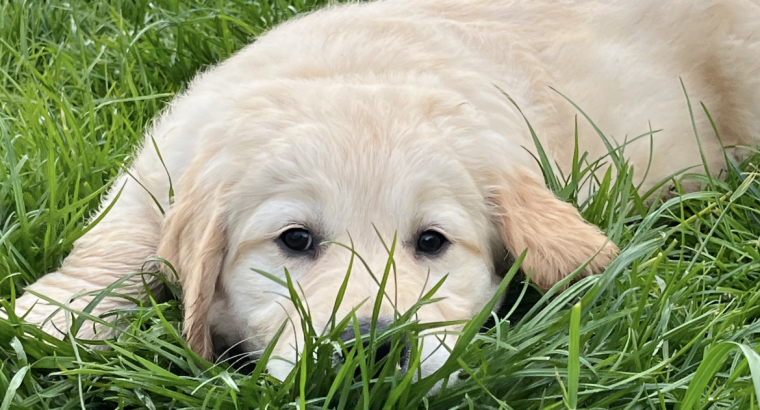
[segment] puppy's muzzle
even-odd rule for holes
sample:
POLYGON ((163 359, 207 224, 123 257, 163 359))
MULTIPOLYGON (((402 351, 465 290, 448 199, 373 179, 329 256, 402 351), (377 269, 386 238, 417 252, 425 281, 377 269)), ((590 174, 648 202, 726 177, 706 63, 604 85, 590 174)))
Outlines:
MULTIPOLYGON (((390 321, 386 320, 378 320, 374 330, 375 341, 374 354, 374 361, 376 368, 380 369, 385 366, 378 367, 377 364, 384 360, 395 360, 394 349, 394 344, 401 343, 400 350, 400 354, 396 363, 397 369, 403 373, 407 373, 411 347, 406 337, 393 335, 385 340, 378 340, 384 331, 388 329, 390 321), (398 336, 402 338, 398 343, 398 336)), ((363 347, 367 351, 372 348, 370 339, 372 330, 371 319, 360 319, 358 325, 363 347)), ((356 332, 353 326, 349 326, 341 335, 341 340, 346 343, 356 343, 356 332)), ((358 367, 355 371, 354 377, 357 378, 361 376, 361 371, 358 367)))

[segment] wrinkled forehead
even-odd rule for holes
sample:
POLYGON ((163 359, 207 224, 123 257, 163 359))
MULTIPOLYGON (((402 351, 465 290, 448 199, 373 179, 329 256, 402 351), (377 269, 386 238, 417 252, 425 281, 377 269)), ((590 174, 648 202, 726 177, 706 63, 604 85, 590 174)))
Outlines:
POLYGON ((326 126, 303 126, 286 142, 280 144, 257 170, 253 171, 240 186, 245 190, 246 206, 263 219, 318 224, 332 237, 348 231, 373 231, 372 224, 384 232, 409 232, 426 225, 445 225, 453 231, 464 231, 486 213, 484 199, 468 171, 441 138, 436 138, 434 129, 423 125, 408 129, 389 130, 367 129, 343 129, 326 126))

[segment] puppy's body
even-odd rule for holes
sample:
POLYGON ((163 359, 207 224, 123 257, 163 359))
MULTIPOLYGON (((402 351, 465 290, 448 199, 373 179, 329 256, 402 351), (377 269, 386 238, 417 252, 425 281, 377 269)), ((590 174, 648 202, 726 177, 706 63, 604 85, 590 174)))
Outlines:
MULTIPOLYGON (((103 201, 104 208, 120 196, 103 220, 78 241, 60 269, 26 288, 66 304, 78 292, 97 290, 130 273, 141 271, 156 254, 172 263, 181 277, 186 308, 185 332, 192 347, 205 356, 212 356, 212 333, 228 344, 242 341, 250 350, 267 342, 293 310, 276 284, 250 270, 258 269, 280 275, 286 267, 301 284, 318 326, 325 326, 351 253, 335 245, 320 245, 307 257, 283 251, 279 236, 294 226, 307 229, 317 241, 352 242, 373 270, 381 270, 388 256, 371 224, 387 239, 398 233, 399 250, 395 255, 398 283, 388 287, 403 312, 426 289, 448 275, 438 295, 447 299, 420 311, 421 321, 465 320, 481 309, 500 281, 496 268, 508 253, 529 252, 523 265, 538 285, 547 288, 595 256, 584 273, 600 272, 617 251, 596 228, 585 223, 573 208, 553 197, 542 185, 540 171, 530 153, 536 151, 526 122, 501 90, 515 100, 560 168, 569 169, 573 153, 575 109, 552 86, 581 107, 606 134, 620 142, 654 130, 651 167, 641 190, 685 168, 700 170, 702 162, 679 76, 694 102, 705 101, 726 145, 752 145, 760 127, 760 34, 756 28, 760 7, 751 1, 631 3, 528 1, 394 0, 369 4, 354 4, 316 12, 282 25, 213 70, 200 75, 147 134, 160 147, 163 165, 150 142, 145 145, 130 171, 145 188, 124 174, 103 201), (451 242, 441 254, 424 255, 414 248, 421 231, 438 230, 451 242), (176 197, 170 206, 168 169, 176 197), (167 212, 165 217, 146 190, 152 192, 167 212)), ((17 314, 33 308, 26 320, 44 324, 47 331, 65 330, 64 314, 45 320, 56 308, 28 293, 17 300, 17 314)), ((724 167, 722 150, 706 117, 693 102, 697 129, 709 168, 714 174, 724 167)), ((341 314, 375 295, 377 286, 362 266, 354 271, 341 314)), ((579 145, 593 160, 608 151, 588 122, 579 120, 579 145)), ((640 181, 650 161, 650 138, 642 138, 625 148, 640 181)), ((431 373, 446 359, 447 351, 431 341, 423 373, 431 373)), ((288 328, 275 353, 292 361, 299 336, 288 328)), ((96 314, 127 305, 123 299, 107 298, 95 309, 96 314)), ((123 292, 139 295, 142 281, 134 278, 123 292)), ((269 369, 282 378, 290 368, 285 363, 269 369)), ((71 301, 71 308, 81 310, 91 298, 71 301)), ((96 329, 84 327, 78 336, 92 338, 96 329)), ((394 308, 389 303, 382 312, 392 318, 394 308)))

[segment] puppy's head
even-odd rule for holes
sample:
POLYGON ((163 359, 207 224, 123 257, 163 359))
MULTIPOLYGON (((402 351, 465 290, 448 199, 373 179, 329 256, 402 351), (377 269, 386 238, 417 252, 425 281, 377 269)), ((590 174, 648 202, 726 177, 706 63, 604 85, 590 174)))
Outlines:
MULTIPOLYGON (((338 315, 341 319, 357 306, 358 320, 370 318, 379 286, 369 272, 382 273, 389 257, 385 244, 397 235, 394 279, 389 281, 381 306, 381 320, 393 320, 395 311, 404 312, 444 276, 449 275, 435 296, 443 300, 422 307, 417 316, 422 323, 471 319, 494 294, 501 280, 498 269, 507 256, 528 252, 522 267, 541 288, 548 288, 598 253, 586 273, 599 272, 613 257, 615 248, 598 229, 584 222, 576 210, 547 191, 515 137, 495 132, 461 97, 403 85, 314 85, 281 83, 258 87, 234 99, 233 113, 209 113, 209 118, 229 123, 214 127, 180 182, 176 203, 167 216, 159 255, 170 261, 180 273, 185 299, 185 332, 191 347, 205 357, 213 356, 212 333, 231 344, 242 340, 246 349, 261 349, 287 320, 299 320, 293 304, 285 297, 286 290, 256 269, 283 278, 286 268, 302 295, 318 331, 326 328, 351 257, 351 251, 334 243, 351 244, 367 265, 355 262, 338 315)), ((422 374, 431 374, 448 358, 448 349, 439 344, 455 345, 457 326, 422 340, 422 374)), ((301 326, 287 326, 274 351, 282 359, 270 362, 270 373, 285 378, 302 344, 301 326)))

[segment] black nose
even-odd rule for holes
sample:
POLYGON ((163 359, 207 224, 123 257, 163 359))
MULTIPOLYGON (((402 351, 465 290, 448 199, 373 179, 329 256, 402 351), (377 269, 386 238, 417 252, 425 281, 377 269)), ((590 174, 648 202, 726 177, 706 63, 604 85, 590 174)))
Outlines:
MULTIPOLYGON (((375 364, 390 356, 393 350, 394 342, 394 337, 385 340, 375 347, 375 364)), ((401 370, 405 372, 408 368, 409 354, 410 349, 405 337, 402 340, 401 352, 398 364, 401 370)), ((345 342, 349 342, 356 339, 356 333, 353 326, 349 326, 341 335, 341 340, 345 342)), ((360 320, 359 325, 359 331, 362 337, 370 334, 372 328, 370 320, 360 320)), ((379 320, 375 327, 375 341, 389 326, 390 321, 383 320, 379 320)), ((370 342, 367 338, 363 338, 363 347, 368 350, 370 342)), ((360 376, 360 370, 357 368, 356 376, 360 376)))

